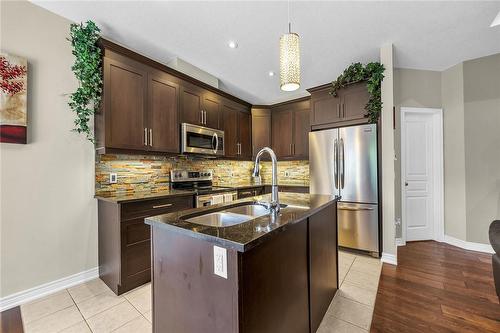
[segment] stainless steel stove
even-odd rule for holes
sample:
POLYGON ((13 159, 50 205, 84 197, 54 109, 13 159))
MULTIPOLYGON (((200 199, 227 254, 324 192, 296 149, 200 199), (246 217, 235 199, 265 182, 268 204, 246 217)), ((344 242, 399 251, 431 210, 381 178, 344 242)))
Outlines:
POLYGON ((171 170, 170 172, 172 188, 179 189, 194 190, 196 193, 195 197, 196 207, 208 206, 221 203, 233 201, 237 199, 237 192, 233 188, 213 185, 213 174, 211 170, 193 171, 195 170, 171 170))

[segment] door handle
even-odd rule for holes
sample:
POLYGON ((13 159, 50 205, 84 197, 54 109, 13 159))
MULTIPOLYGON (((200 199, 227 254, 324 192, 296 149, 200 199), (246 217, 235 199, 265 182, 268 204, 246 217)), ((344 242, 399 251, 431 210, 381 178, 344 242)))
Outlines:
POLYGON ((334 164, 333 170, 334 172, 334 185, 337 190, 338 188, 338 139, 335 139, 334 142, 334 150, 333 154, 334 164))
POLYGON ((149 129, 149 132, 150 140, 149 144, 152 148, 153 144, 153 130, 151 129, 149 129))
POLYGON ((144 128, 144 145, 147 146, 148 144, 148 135, 147 128, 144 128))
POLYGON ((173 205, 172 203, 167 203, 169 204, 155 205, 151 208, 155 209, 169 207, 173 205))
POLYGON ((219 142, 217 133, 214 133, 212 139, 212 143, 215 138, 214 152, 213 150, 214 154, 216 154, 218 150, 218 146, 219 142))
POLYGON ((345 105, 346 104, 342 103, 342 114, 343 116, 341 117, 345 118, 345 105))
POLYGON ((206 116, 206 111, 205 110, 201 111, 203 112, 203 124, 207 125, 206 124, 206 119, 207 121, 206 116))
POLYGON ((337 110, 338 118, 342 117, 341 116, 340 111, 340 104, 337 104, 337 110))
POLYGON ((342 137, 339 142, 340 146, 340 148, 339 152, 341 157, 339 159, 341 163, 341 166, 340 171, 341 169, 340 178, 340 183, 339 187, 342 189, 344 189, 345 171, 345 164, 344 147, 344 143, 342 137))

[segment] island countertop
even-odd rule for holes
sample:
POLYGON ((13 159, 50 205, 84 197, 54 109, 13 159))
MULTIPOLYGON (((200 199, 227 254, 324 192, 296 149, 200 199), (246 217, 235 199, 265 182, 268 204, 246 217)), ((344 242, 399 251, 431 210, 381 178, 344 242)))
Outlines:
POLYGON ((152 226, 156 226, 196 238, 208 241, 221 246, 243 252, 247 251, 278 232, 286 230, 287 226, 301 222, 327 206, 334 204, 337 200, 336 196, 315 194, 291 193, 282 192, 279 198, 281 204, 288 205, 278 213, 261 216, 243 223, 231 226, 222 227, 206 226, 186 221, 185 219, 201 213, 209 213, 240 205, 245 202, 270 202, 270 194, 242 199, 229 203, 197 208, 146 218, 145 222, 152 226))

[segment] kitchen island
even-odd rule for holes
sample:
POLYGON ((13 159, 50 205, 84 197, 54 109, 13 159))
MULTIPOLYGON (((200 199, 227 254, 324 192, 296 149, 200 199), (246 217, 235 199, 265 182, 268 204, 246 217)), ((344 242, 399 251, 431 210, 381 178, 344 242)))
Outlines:
POLYGON ((146 218, 146 223, 151 225, 153 310, 153 331, 157 333, 164 332, 292 332, 303 333, 316 331, 338 287, 338 270, 336 204, 337 200, 334 196, 291 193, 280 193, 280 202, 283 206, 279 213, 263 211, 258 202, 269 202, 269 195, 247 198, 230 203, 193 209, 146 218), (245 221, 226 226, 203 224, 200 219, 208 215, 214 216, 221 212, 232 218, 239 217, 232 213, 250 207, 259 213, 245 221))

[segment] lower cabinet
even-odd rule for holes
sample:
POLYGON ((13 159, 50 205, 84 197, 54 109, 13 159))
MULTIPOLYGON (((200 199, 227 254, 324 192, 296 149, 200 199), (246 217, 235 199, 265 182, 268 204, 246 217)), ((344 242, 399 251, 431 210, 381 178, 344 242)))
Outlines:
MULTIPOLYGON (((278 185, 278 191, 281 192, 304 193, 309 193, 309 186, 291 185, 278 185)), ((271 187, 270 185, 266 185, 263 190, 263 194, 266 194, 271 193, 271 187)))
POLYGON ((99 259, 99 276, 108 286, 112 290, 118 295, 151 281, 151 237, 150 226, 144 223, 144 219, 148 217, 193 208, 193 195, 178 197, 146 200, 137 202, 123 203, 112 202, 103 200, 98 200, 98 237, 99 259))
POLYGON ((264 194, 264 186, 260 186, 260 187, 251 188, 243 189, 239 189, 238 192, 238 199, 239 199, 256 196, 264 194))

